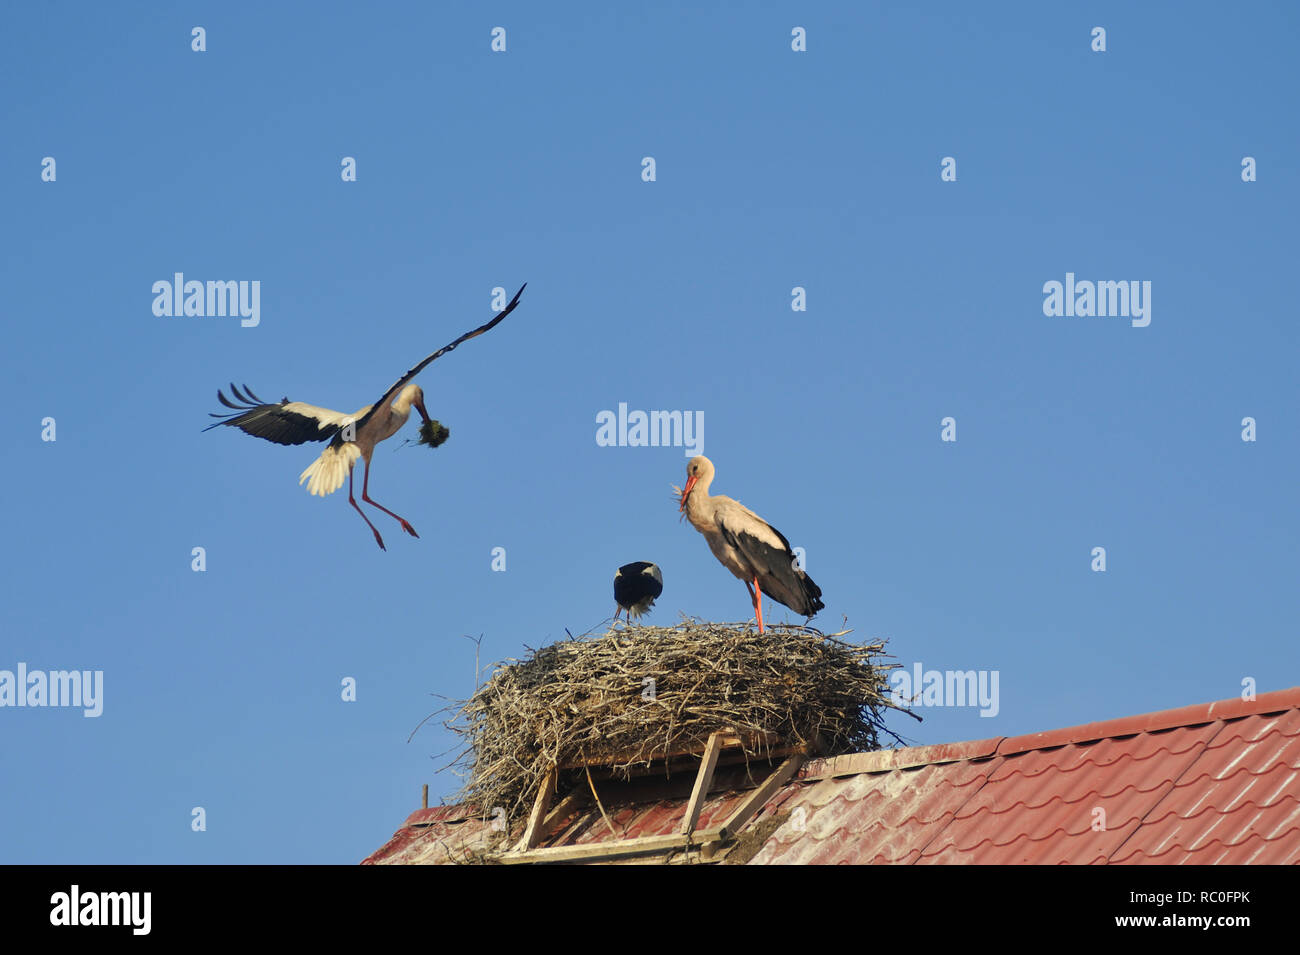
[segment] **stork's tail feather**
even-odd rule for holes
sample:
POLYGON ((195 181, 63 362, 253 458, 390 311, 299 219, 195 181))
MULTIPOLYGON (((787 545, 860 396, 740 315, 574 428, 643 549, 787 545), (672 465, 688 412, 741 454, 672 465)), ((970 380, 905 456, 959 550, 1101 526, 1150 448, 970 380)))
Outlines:
POLYGON ((796 610, 810 618, 825 607, 821 598, 822 592, 819 586, 803 571, 799 570, 800 583, 805 602, 803 607, 796 610))
POLYGON ((324 496, 330 494, 339 489, 347 478, 351 469, 361 454, 355 442, 344 442, 336 446, 329 446, 300 476, 300 485, 307 481, 309 494, 324 496))

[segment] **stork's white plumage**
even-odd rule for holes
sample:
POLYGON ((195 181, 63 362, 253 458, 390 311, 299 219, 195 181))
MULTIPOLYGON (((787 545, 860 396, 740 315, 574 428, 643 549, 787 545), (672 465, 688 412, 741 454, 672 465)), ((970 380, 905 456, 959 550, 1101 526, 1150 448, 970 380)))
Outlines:
POLYGON ((427 424, 431 421, 425 407, 423 389, 410 381, 430 363, 467 340, 488 331, 517 307, 525 282, 508 305, 489 322, 465 334, 422 360, 393 384, 377 402, 349 415, 301 402, 290 401, 287 397, 278 403, 263 402, 245 385, 243 391, 231 383, 233 402, 218 390, 218 400, 234 412, 210 416, 222 419, 203 430, 210 430, 220 425, 235 426, 249 434, 286 446, 329 440, 329 447, 300 475, 299 484, 306 482, 310 494, 324 496, 338 490, 346 477, 349 484, 349 502, 371 529, 380 548, 386 549, 381 535, 355 501, 351 474, 357 459, 364 459, 363 500, 399 521, 402 529, 414 537, 420 536, 405 519, 369 498, 368 481, 372 453, 377 444, 395 434, 407 421, 414 406, 427 424))
POLYGON ((704 535, 713 553, 725 567, 746 584, 754 609, 759 631, 764 632, 761 604, 762 592, 808 618, 824 608, 820 589, 797 564, 787 538, 752 511, 727 496, 710 496, 708 492, 714 475, 714 465, 703 455, 692 458, 687 467, 687 484, 678 490, 680 507, 694 527, 704 535))

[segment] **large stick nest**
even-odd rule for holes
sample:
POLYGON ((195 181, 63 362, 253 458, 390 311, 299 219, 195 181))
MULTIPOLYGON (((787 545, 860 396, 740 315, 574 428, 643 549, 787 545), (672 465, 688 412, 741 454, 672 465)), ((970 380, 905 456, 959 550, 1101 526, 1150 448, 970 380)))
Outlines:
MULTIPOLYGON (((686 620, 674 627, 634 626, 593 638, 562 641, 532 652, 530 658, 501 665, 448 724, 465 746, 454 762, 469 778, 458 799, 474 804, 485 817, 499 806, 512 821, 526 815, 547 773, 554 767, 600 761, 623 775, 668 753, 702 749, 713 731, 727 729, 767 741, 746 746, 746 753, 760 758, 773 745, 795 746, 816 742, 824 756, 878 749, 881 731, 897 738, 883 725, 883 710, 893 708, 887 676, 898 665, 876 662, 885 644, 856 645, 842 640, 850 631, 827 635, 809 626, 774 624, 761 636, 751 624, 720 624, 686 620)), ((567 787, 562 773, 559 791, 567 787)))

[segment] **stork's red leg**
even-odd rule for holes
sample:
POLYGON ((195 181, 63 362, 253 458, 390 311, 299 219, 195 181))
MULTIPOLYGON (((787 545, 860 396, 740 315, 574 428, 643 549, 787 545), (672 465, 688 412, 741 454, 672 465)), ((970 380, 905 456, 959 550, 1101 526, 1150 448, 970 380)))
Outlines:
POLYGON ((754 605, 758 627, 760 634, 764 632, 764 628, 761 607, 762 594, 757 575, 754 580, 753 589, 755 600, 754 605))
POLYGON ((349 469, 349 502, 363 518, 374 534, 376 540, 381 549, 386 551, 386 548, 379 532, 360 509, 355 500, 353 494, 353 470, 349 469))
POLYGON ((403 530, 412 536, 418 538, 419 536, 411 525, 404 519, 380 505, 368 496, 368 481, 370 461, 367 458, 363 483, 363 500, 399 521, 403 530))
MULTIPOLYGON (((760 625, 760 633, 761 631, 761 618, 759 617, 758 602, 759 598, 755 594, 754 585, 747 580, 744 581, 751 600, 751 604, 755 610, 755 619, 760 625)), ((757 582, 757 577, 754 581, 757 582)))

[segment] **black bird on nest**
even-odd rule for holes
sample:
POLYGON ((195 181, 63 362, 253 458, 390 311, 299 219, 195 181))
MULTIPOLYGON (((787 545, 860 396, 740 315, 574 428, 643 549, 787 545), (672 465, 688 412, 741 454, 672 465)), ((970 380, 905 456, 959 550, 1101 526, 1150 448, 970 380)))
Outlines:
POLYGON ((617 621, 621 612, 626 611, 629 624, 637 617, 648 612, 663 590, 663 582, 660 570, 654 563, 638 561, 621 566, 616 573, 614 580, 614 596, 618 606, 614 620, 617 621))

